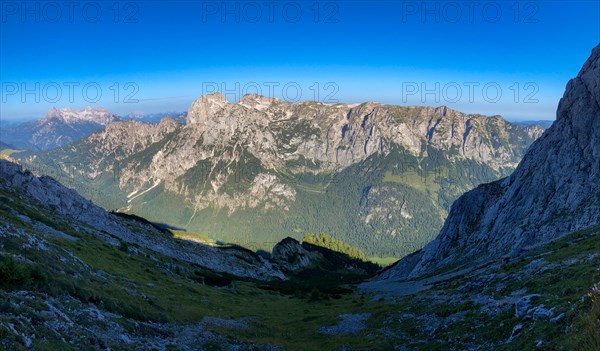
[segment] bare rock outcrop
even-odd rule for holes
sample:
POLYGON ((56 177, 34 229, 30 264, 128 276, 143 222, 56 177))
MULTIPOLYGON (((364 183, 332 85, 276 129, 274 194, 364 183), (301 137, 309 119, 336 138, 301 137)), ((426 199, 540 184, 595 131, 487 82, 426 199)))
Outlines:
POLYGON ((459 198, 453 205, 445 224, 438 237, 421 250, 406 258, 380 276, 380 279, 401 279, 417 277, 449 265, 466 265, 508 255, 518 255, 521 251, 559 238, 568 233, 600 223, 600 46, 597 46, 577 76, 568 82, 565 93, 558 106, 556 122, 531 147, 520 164, 511 176, 493 183, 482 185, 459 198))

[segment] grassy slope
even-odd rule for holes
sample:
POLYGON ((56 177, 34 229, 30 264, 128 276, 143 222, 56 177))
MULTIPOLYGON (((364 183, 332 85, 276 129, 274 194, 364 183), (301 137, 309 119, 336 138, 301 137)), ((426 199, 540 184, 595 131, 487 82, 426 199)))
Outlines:
MULTIPOLYGON (((368 296, 338 288, 333 294, 328 292, 349 281, 336 282, 334 276, 307 275, 286 284, 314 288, 311 292, 281 293, 281 286, 238 280, 230 281, 231 277, 220 276, 193 265, 134 247, 112 246, 58 218, 52 213, 34 208, 8 193, 0 193, 0 214, 13 233, 22 230, 45 242, 46 250, 39 250, 26 237, 17 235, 2 238, 0 271, 3 276, 0 292, 0 349, 24 350, 24 339, 11 331, 9 325, 28 335, 37 334, 31 347, 36 350, 89 349, 90 330, 95 322, 84 323, 71 334, 58 335, 48 327, 46 301, 62 301, 67 297, 63 312, 94 305, 112 313, 109 319, 131 335, 140 335, 144 331, 150 338, 159 333, 143 322, 176 323, 182 327, 196 323, 206 316, 238 320, 250 316, 250 329, 238 329, 212 325, 207 327, 221 337, 204 346, 218 350, 223 342, 248 342, 254 344, 277 344, 284 350, 331 350, 347 344, 354 350, 392 349, 395 344, 423 350, 472 349, 529 350, 541 339, 546 350, 596 350, 600 344, 599 330, 600 297, 590 289, 600 281, 600 228, 595 228, 573 234, 560 241, 528 254, 521 259, 495 264, 484 270, 438 283, 430 290, 411 296, 373 300, 368 296), (534 305, 557 306, 556 314, 565 313, 565 318, 557 324, 544 319, 520 321, 514 315, 514 305, 510 299, 516 291, 518 295, 541 293, 534 305), (337 324, 339 314, 371 312, 366 330, 339 336, 326 336, 319 332, 319 327, 337 324), (75 237, 76 241, 62 239, 33 229, 31 224, 15 215, 14 211, 75 237), (492 314, 482 312, 482 296, 509 301, 492 314), (530 262, 541 258, 558 266, 533 274, 524 273, 530 262), (506 343, 517 323, 525 327, 510 343, 506 343), (23 298, 16 290, 31 291, 31 298, 23 298)), ((127 345, 114 341, 107 344, 114 349, 123 349, 127 345)))
POLYGON ((386 329, 392 334, 391 341, 401 343, 413 339, 410 344, 420 350, 446 350, 452 345, 461 349, 477 349, 475 345, 494 350, 600 350, 600 291, 593 287, 600 285, 600 226, 589 229, 573 233, 558 241, 544 246, 513 260, 491 263, 488 267, 434 284, 432 289, 415 295, 393 298, 401 312, 393 313, 388 317, 386 329), (536 320, 532 315, 518 319, 515 314, 515 302, 527 294, 541 294, 532 300, 531 307, 542 306, 547 309, 555 307, 554 318, 564 313, 564 317, 557 321, 541 317, 536 320), (523 327, 520 332, 513 332, 517 324, 523 327))
MULTIPOLYGON (((8 302, 8 291, 24 289, 35 293, 37 298, 12 313, 28 316, 43 315, 45 295, 57 297, 66 294, 74 297, 84 304, 94 303, 100 308, 124 317, 114 319, 128 331, 135 333, 130 321, 151 321, 188 324, 194 323, 207 316, 235 319, 246 317, 258 317, 247 332, 213 327, 217 333, 241 340, 248 340, 258 344, 275 342, 287 349, 294 349, 294 345, 301 339, 307 349, 319 349, 325 345, 335 345, 339 340, 327 340, 318 333, 318 326, 335 324, 337 314, 355 310, 376 309, 376 303, 362 301, 352 294, 336 295, 334 300, 321 293, 317 298, 285 295, 271 289, 259 288, 260 284, 250 281, 235 281, 225 287, 210 286, 212 273, 196 266, 133 247, 113 247, 91 235, 75 230, 50 213, 33 208, 4 192, 0 196, 0 213, 13 228, 21 228, 46 241, 49 251, 25 249, 27 240, 15 237, 3 238, 0 265, 4 283, 0 288, 0 295, 8 302), (8 206, 33 219, 39 220, 55 229, 79 239, 75 242, 35 232, 28 223, 11 213, 8 206), (73 264, 65 266, 62 260, 71 254, 82 261, 87 268, 73 264), (17 271, 23 278, 9 281, 8 276, 17 271), (200 284, 202 279, 208 284, 200 284)), ((18 350, 23 341, 6 329, 11 320, 9 307, 0 314, 0 334, 3 338, 0 347, 18 350)), ((49 345, 66 349, 71 347, 48 329, 38 326, 33 344, 34 349, 42 349, 49 345)), ((367 345, 358 335, 347 338, 349 343, 367 345)))

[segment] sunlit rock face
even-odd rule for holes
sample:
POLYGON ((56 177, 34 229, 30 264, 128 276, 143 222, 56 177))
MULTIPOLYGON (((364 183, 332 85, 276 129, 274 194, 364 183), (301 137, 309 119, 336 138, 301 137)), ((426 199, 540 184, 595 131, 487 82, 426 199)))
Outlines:
POLYGON ((453 200, 466 191, 482 183, 498 179, 514 170, 528 147, 544 130, 538 126, 521 126, 509 123, 500 117, 467 114, 444 107, 403 106, 385 105, 377 102, 328 104, 306 101, 293 103, 254 94, 245 95, 237 102, 228 102, 222 94, 215 93, 198 98, 189 109, 185 126, 167 117, 157 124, 132 121, 110 123, 105 130, 62 149, 34 156, 29 161, 60 165, 77 160, 77 164, 66 170, 87 184, 82 189, 103 190, 92 197, 106 208, 116 208, 154 220, 234 242, 277 241, 291 235, 300 240, 302 232, 326 232, 375 254, 402 256, 425 244, 437 234, 453 200))

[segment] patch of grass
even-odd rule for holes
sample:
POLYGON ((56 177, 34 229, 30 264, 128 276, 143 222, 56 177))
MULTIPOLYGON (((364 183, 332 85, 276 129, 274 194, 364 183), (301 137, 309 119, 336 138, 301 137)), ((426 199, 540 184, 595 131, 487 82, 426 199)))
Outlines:
POLYGON ((203 234, 199 233, 185 231, 179 230, 169 230, 173 235, 174 238, 179 239, 197 242, 203 244, 214 246, 218 246, 216 241, 203 234))
POLYGON ((399 260, 399 258, 393 257, 384 257, 372 256, 368 258, 369 261, 384 267, 391 265, 395 263, 399 260))
POLYGON ((39 265, 26 263, 17 261, 11 256, 0 254, 0 288, 9 289, 35 289, 41 286, 45 286, 48 281, 48 277, 39 265))
POLYGON ((596 226, 587 229, 575 232, 565 237, 558 241, 544 247, 544 251, 551 251, 542 257, 551 262, 558 262, 575 257, 581 257, 588 254, 596 254, 600 253, 600 226, 596 226))
POLYGON ((572 329, 564 343, 566 347, 572 350, 580 350, 585 351, 600 350, 600 292, 597 288, 593 288, 588 295, 588 299, 587 303, 582 309, 582 313, 575 317, 572 325, 572 329))

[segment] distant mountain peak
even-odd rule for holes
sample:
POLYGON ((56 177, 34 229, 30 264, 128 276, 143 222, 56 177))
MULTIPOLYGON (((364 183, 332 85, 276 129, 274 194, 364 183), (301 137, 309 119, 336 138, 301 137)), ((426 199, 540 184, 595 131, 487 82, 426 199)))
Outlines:
POLYGON ((89 107, 79 110, 74 110, 70 107, 56 108, 58 107, 52 107, 45 116, 37 120, 27 122, 12 128, 7 128, 0 131, 2 139, 20 149, 33 149, 46 150, 66 145, 88 136, 93 133, 102 129, 111 123, 120 120, 118 116, 101 107, 89 107))
POLYGON ((188 111, 187 122, 189 124, 203 124, 207 123, 210 117, 216 112, 226 105, 228 104, 228 102, 224 95, 218 92, 215 92, 210 94, 202 96, 195 101, 190 107, 188 111))
POLYGON ((44 117, 36 122, 37 125, 42 125, 53 119, 58 119, 65 123, 69 124, 81 122, 90 122, 105 126, 112 122, 120 120, 116 115, 111 113, 103 107, 89 107, 79 110, 74 110, 70 107, 66 107, 58 109, 56 107, 52 107, 44 117))
POLYGON ((51 118, 58 117, 61 115, 61 110, 55 107, 52 107, 46 114, 43 118, 43 119, 47 119, 51 118))

